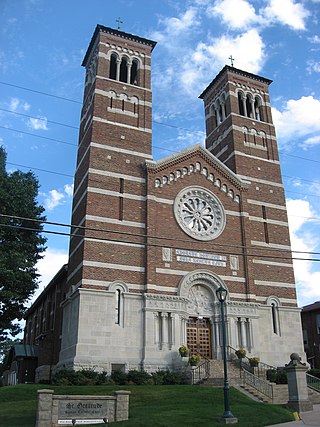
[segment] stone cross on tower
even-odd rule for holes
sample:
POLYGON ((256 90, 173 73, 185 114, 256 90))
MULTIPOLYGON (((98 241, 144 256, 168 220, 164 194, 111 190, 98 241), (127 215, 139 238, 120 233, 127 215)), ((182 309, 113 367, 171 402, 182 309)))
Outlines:
POLYGON ((228 59, 230 59, 231 63, 232 68, 234 65, 234 59, 231 54, 228 59))
POLYGON ((117 25, 118 23, 117 29, 120 30, 120 24, 121 24, 124 22, 120 20, 122 19, 119 17, 116 19, 117 25))

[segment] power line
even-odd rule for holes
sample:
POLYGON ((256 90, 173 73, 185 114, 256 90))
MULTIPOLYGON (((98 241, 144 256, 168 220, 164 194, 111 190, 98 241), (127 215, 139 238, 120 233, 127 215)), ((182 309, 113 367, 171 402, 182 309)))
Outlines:
MULTIPOLYGON (((292 260, 311 261, 320 262, 320 258, 304 258, 288 256, 278 255, 273 255, 255 254, 239 252, 220 251, 215 249, 215 253, 222 255, 236 255, 246 257, 255 257, 271 259, 292 260)), ((27 231, 33 231, 41 233, 59 235, 79 238, 83 239, 85 237, 81 234, 73 233, 66 233, 47 230, 42 230, 34 229, 30 227, 18 226, 7 224, 0 224, 1 227, 10 228, 18 228, 27 231)), ((122 243, 123 240, 101 237, 88 236, 87 238, 94 240, 107 241, 111 242, 122 243)), ((146 242, 140 242, 139 244, 146 247, 162 247, 161 244, 146 242)), ((125 243, 135 245, 139 243, 134 241, 125 240, 125 243)), ((180 248, 175 245, 174 247, 169 247, 172 249, 185 249, 185 247, 180 248)), ((202 252, 209 252, 209 251, 201 249, 202 252)), ((168 240, 177 240, 173 239, 165 239, 168 240)), ((196 251, 199 249, 191 249, 196 251)), ((73 228, 79 228, 78 226, 73 228)), ((254 250, 257 248, 251 248, 254 250)), ((113 231, 110 232, 113 233, 113 231)))
MULTIPOLYGON (((129 236, 133 237, 153 239, 178 242, 185 243, 190 243, 190 240, 167 237, 149 235, 145 234, 133 233, 132 232, 104 229, 96 227, 81 226, 79 225, 62 223, 43 220, 39 219, 16 216, 17 215, 0 214, 0 217, 7 218, 15 218, 15 219, 28 221, 63 227, 76 228, 85 231, 91 231, 121 235, 129 236)), ((274 248, 268 248, 254 247, 252 246, 248 248, 247 246, 241 245, 221 244, 212 242, 211 244, 214 246, 229 248, 246 249, 254 250, 259 251, 263 251, 267 250, 272 252, 295 253, 313 255, 320 255, 320 253, 316 252, 302 251, 293 251, 288 249, 274 248)), ((192 249, 210 253, 210 251, 202 248, 198 249, 192 249)), ((0 222, 0 226, 6 226, 6 224, 1 224, 0 222)), ((12 226, 18 228, 20 226, 12 226)))
POLYGON ((8 83, 6 82, 0 81, 0 84, 16 88, 31 92, 47 96, 70 102, 80 104, 83 102, 72 99, 60 96, 55 95, 40 91, 13 84, 8 83))
POLYGON ((69 142, 56 139, 43 136, 19 130, 16 129, 3 126, 0 126, 0 128, 7 130, 9 130, 17 133, 24 134, 34 137, 52 141, 57 142, 64 144, 73 146, 77 146, 77 144, 71 143, 69 142))
POLYGON ((14 163, 10 162, 7 162, 8 165, 11 165, 21 167, 38 171, 49 173, 56 175, 64 176, 74 178, 74 175, 70 175, 68 174, 51 171, 46 169, 42 169, 33 167, 31 167, 24 165, 14 163))
POLYGON ((74 129, 79 130, 79 127, 74 126, 63 123, 50 120, 45 117, 38 117, 29 115, 6 109, 2 108, 0 108, 0 111, 2 111, 13 114, 25 117, 42 121, 45 123, 50 123, 66 127, 74 129))

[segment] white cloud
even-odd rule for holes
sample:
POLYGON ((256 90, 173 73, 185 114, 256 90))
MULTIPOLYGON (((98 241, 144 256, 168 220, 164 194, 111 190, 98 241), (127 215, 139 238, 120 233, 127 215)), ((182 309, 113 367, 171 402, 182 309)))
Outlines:
POLYGON ((35 118, 30 117, 27 123, 28 127, 34 130, 48 130, 47 123, 47 117, 35 118))
POLYGON ((319 62, 312 60, 311 60, 307 62, 307 70, 309 73, 316 72, 320 73, 320 60, 319 62))
POLYGON ((39 281, 39 286, 35 294, 30 301, 29 306, 38 297, 44 288, 52 279, 62 266, 68 262, 68 255, 67 251, 58 249, 47 249, 44 254, 44 257, 38 261, 37 266, 38 274, 40 274, 39 281))
POLYGON ((305 22, 307 18, 310 14, 304 7, 301 3, 296 3, 292 0, 270 0, 268 5, 262 12, 265 17, 271 22, 277 21, 282 24, 286 25, 295 30, 305 30, 305 22))
POLYGON ((163 44, 167 43, 167 48, 173 47, 177 47, 177 41, 176 37, 184 34, 182 33, 187 33, 190 29, 199 25, 199 21, 197 19, 197 11, 195 8, 191 7, 182 14, 177 18, 173 17, 161 19, 160 22, 165 28, 161 31, 156 31, 152 33, 150 37, 154 39, 163 44))
POLYGON ((315 35, 312 37, 308 38, 308 40, 312 43, 316 44, 320 43, 320 36, 316 35, 315 35))
POLYGON ((49 191, 49 194, 44 201, 44 205, 47 210, 52 210, 58 206, 62 204, 63 199, 65 198, 64 194, 54 189, 49 191))
POLYGON ((221 16, 223 22, 232 28, 236 29, 245 28, 250 24, 258 22, 260 18, 256 15, 254 7, 246 0, 217 0, 214 5, 208 8, 208 14, 214 16, 221 16))
POLYGON ((19 98, 14 97, 10 99, 9 104, 9 108, 10 110, 15 112, 19 110, 28 111, 29 111, 30 108, 30 104, 25 101, 19 99, 19 98))
POLYGON ((287 139, 291 137, 304 136, 320 131, 320 100, 315 98, 312 96, 304 96, 297 100, 292 99, 287 101, 282 111, 275 108, 272 109, 273 120, 279 137, 287 139))
POLYGON ((73 193, 73 189, 74 185, 72 184, 68 184, 64 185, 64 190, 67 195, 67 196, 72 197, 73 193))
POLYGON ((302 147, 305 148, 313 146, 318 145, 320 144, 320 135, 317 135, 306 139, 302 144, 302 147))
MULTIPOLYGON (((308 252, 312 252, 316 249, 320 242, 320 241, 316 234, 310 230, 307 226, 311 224, 314 220, 315 214, 309 202, 305 200, 287 200, 288 218, 289 222, 292 251, 298 251, 292 255, 296 258, 303 258, 310 259, 311 255, 308 252), (306 252, 306 253, 299 253, 297 252, 306 252)), ((320 298, 320 271, 314 271, 314 267, 312 261, 294 260, 293 262, 298 293, 299 306, 300 304, 302 306, 313 302, 320 298)))

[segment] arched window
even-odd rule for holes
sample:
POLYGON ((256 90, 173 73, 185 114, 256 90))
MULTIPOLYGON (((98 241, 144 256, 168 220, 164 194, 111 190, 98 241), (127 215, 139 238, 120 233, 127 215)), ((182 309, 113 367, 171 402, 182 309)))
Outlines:
POLYGON ((139 84, 138 77, 138 62, 137 60, 133 60, 131 68, 130 84, 137 85, 139 84))
POLYGON ((127 83, 128 75, 128 66, 127 68, 128 61, 126 57, 123 57, 121 61, 120 68, 120 81, 123 82, 127 83))
POLYGON ((120 325, 121 317, 121 296, 121 291, 120 289, 116 289, 115 294, 115 324, 116 324, 120 325))
POLYGON ((246 99, 246 103, 247 117, 253 118, 252 102, 252 98, 249 96, 247 96, 246 99))
POLYGON ((271 321, 273 333, 277 335, 280 335, 280 326, 279 311, 279 307, 280 303, 277 297, 269 297, 267 301, 267 303, 271 308, 271 321))
POLYGON ((244 142, 247 143, 249 142, 248 137, 248 128, 244 126, 242 128, 244 136, 244 142))
POLYGON ((244 96, 242 92, 238 92, 238 102, 239 114, 243 116, 245 115, 244 106, 244 96))
POLYGON ((261 121, 261 101, 259 97, 255 97, 254 103, 255 115, 256 119, 261 121))
POLYGON ((110 63, 109 78, 112 79, 116 80, 117 76, 117 56, 116 54, 112 54, 110 59, 110 63))

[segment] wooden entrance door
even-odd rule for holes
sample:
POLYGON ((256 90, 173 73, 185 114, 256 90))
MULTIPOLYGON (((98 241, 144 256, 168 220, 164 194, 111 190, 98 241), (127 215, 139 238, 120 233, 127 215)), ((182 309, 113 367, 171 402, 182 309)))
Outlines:
POLYGON ((191 354, 199 354, 203 357, 211 359, 212 354, 211 349, 211 332, 210 323, 209 319, 203 318, 202 319, 190 317, 187 323, 187 345, 190 350, 191 354))

